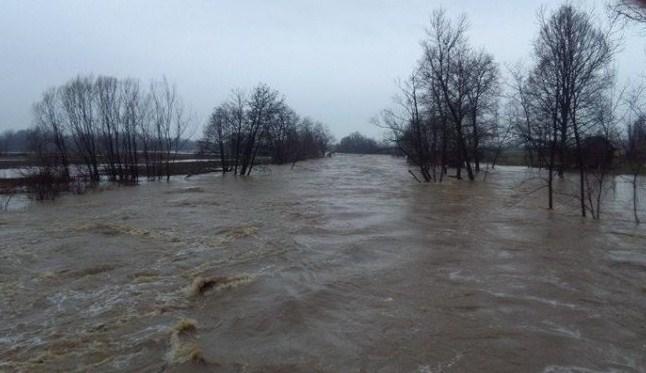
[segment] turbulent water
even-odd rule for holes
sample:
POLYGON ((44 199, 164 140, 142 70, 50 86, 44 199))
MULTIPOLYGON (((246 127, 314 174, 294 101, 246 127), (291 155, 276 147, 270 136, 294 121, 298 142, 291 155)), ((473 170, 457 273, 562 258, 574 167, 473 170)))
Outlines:
POLYGON ((562 199, 559 211, 546 210, 544 192, 529 194, 536 186, 521 182, 532 175, 522 168, 500 168, 475 183, 450 179, 442 184, 418 184, 409 176, 403 160, 384 156, 340 156, 283 167, 265 168, 250 177, 207 175, 65 197, 53 203, 35 204, 0 214, 0 371, 153 371, 409 372, 486 371, 509 372, 613 371, 642 372, 646 370, 646 228, 632 224, 628 185, 618 182, 600 222, 577 217, 576 201, 562 199))

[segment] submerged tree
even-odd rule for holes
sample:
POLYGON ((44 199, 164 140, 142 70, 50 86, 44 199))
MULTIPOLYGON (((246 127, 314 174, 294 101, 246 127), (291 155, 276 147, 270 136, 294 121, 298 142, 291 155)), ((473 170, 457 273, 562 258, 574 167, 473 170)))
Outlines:
POLYGON ((447 18, 443 9, 434 12, 431 18, 430 26, 427 30, 427 39, 423 41, 424 55, 421 69, 423 78, 428 82, 431 89, 435 91, 433 96, 441 102, 447 113, 453 126, 457 150, 457 177, 461 178, 461 169, 464 165, 470 180, 475 179, 466 138, 465 121, 469 112, 469 100, 470 78, 472 74, 471 53, 466 38, 467 24, 466 17, 462 16, 453 22, 447 18))
POLYGON ((597 98, 611 88, 613 83, 612 72, 609 66, 613 58, 615 46, 607 33, 595 24, 590 14, 577 9, 571 5, 563 5, 547 17, 543 12, 539 17, 539 34, 534 45, 534 66, 527 81, 526 86, 538 119, 534 125, 540 127, 526 131, 530 137, 526 141, 540 144, 541 148, 547 148, 548 190, 549 208, 553 208, 553 173, 557 172, 562 177, 565 169, 574 166, 579 171, 579 200, 582 217, 586 215, 586 166, 583 146, 586 136, 594 135, 600 124, 595 116, 600 102, 597 98))
POLYGON ((475 51, 469 44, 466 36, 467 22, 464 16, 451 21, 443 10, 436 10, 432 15, 426 37, 422 42, 423 55, 416 70, 400 87, 400 94, 397 100, 398 109, 384 111, 381 124, 390 130, 390 139, 407 156, 409 161, 417 166, 424 181, 441 181, 449 167, 456 167, 456 178, 461 179, 463 167, 471 181, 480 169, 483 148, 498 132, 497 113, 499 85, 499 72, 492 56, 483 50, 475 51))
POLYGON ((422 120, 422 106, 420 92, 420 81, 416 74, 412 74, 409 78, 400 88, 400 94, 397 98, 398 110, 385 110, 382 114, 382 125, 389 130, 391 137, 386 140, 395 144, 400 152, 406 156, 409 162, 417 166, 420 174, 425 182, 436 181, 439 174, 442 178, 446 157, 439 158, 438 154, 439 132, 446 130, 445 126, 438 128, 429 111, 427 121, 422 120), (438 172, 439 166, 443 169, 438 172))
POLYGON ((169 178, 171 174, 171 165, 181 146, 182 136, 188 125, 182 106, 175 89, 166 80, 151 84, 149 91, 142 90, 137 80, 122 80, 112 77, 102 76, 97 78, 80 76, 59 87, 48 89, 34 106, 35 129, 32 144, 37 144, 38 164, 68 181, 72 176, 72 165, 80 165, 74 172, 74 176, 86 178, 92 183, 98 183, 104 174, 111 181, 130 184, 138 182, 140 171, 140 160, 143 160, 147 178, 169 178))

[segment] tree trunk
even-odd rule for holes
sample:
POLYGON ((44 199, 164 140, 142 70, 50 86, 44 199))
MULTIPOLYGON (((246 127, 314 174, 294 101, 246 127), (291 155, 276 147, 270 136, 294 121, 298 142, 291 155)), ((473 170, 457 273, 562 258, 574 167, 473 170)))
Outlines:
POLYGON ((480 170, 480 161, 478 152, 479 150, 479 135, 477 125, 477 116, 475 110, 472 115, 473 137, 473 151, 475 168, 475 172, 478 173, 480 170))
POLYGON ((461 126, 460 125, 458 133, 460 148, 465 167, 466 168, 469 179, 469 180, 473 181, 474 180, 474 176, 469 159, 468 155, 468 151, 466 145, 463 135, 461 126))
POLYGON ((638 214, 638 179, 639 173, 635 173, 634 175, 633 173, 633 179, 632 183, 633 187, 633 209, 634 217, 636 224, 640 224, 640 220, 638 214))
POLYGON ((582 217, 586 217, 585 194, 585 169, 581 145, 580 137, 576 120, 573 117, 573 132, 574 132, 576 148, 578 165, 579 169, 579 181, 580 193, 579 200, 580 198, 581 211, 582 217))

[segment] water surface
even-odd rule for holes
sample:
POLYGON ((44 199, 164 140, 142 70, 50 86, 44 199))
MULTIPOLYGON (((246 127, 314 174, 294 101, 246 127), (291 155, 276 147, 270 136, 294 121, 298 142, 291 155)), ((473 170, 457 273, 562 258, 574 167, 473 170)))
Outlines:
POLYGON ((496 371, 501 372, 618 371, 637 372, 646 370, 646 228, 631 223, 630 187, 619 179, 601 222, 577 217, 576 203, 562 196, 558 211, 546 211, 543 193, 528 194, 535 186, 521 181, 533 175, 523 168, 501 167, 476 183, 451 179, 442 184, 418 184, 409 176, 403 160, 386 156, 342 156, 300 163, 293 167, 263 167, 252 177, 204 175, 74 196, 0 214, 0 370, 47 371, 256 371, 433 372, 496 371), (196 277, 221 281, 202 295, 192 295, 190 287, 196 277), (180 334, 175 327, 180 319, 196 326, 180 334), (184 359, 181 350, 190 347, 199 362, 184 359))

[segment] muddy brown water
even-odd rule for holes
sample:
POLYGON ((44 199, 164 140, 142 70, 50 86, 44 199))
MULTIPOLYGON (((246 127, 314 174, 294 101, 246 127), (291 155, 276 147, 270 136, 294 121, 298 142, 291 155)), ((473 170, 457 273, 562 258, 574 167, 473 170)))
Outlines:
POLYGON ((264 168, 252 177, 209 175, 64 197, 54 203, 36 204, 0 214, 0 371, 355 372, 551 372, 646 372, 646 227, 632 224, 628 184, 618 182, 601 222, 578 218, 575 201, 563 200, 557 212, 544 209, 544 193, 528 195, 533 186, 520 183, 532 173, 522 168, 501 167, 477 183, 449 181, 440 185, 414 183, 402 160, 385 156, 341 156, 300 163, 293 167, 264 168), (203 294, 190 294, 194 278, 219 279, 203 294), (185 327, 175 327, 183 319, 185 327))

